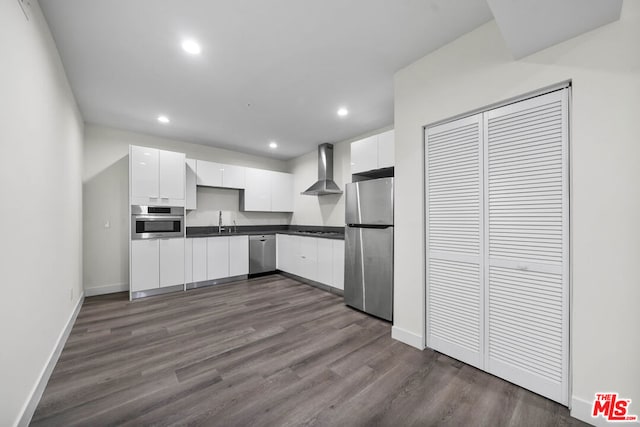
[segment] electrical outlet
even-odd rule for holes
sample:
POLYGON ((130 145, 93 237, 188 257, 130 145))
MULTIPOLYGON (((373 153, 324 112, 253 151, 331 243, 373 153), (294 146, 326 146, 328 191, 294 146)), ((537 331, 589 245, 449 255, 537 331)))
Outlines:
POLYGON ((36 1, 34 0, 17 0, 20 5, 25 16, 27 20, 30 20, 32 1, 36 1))

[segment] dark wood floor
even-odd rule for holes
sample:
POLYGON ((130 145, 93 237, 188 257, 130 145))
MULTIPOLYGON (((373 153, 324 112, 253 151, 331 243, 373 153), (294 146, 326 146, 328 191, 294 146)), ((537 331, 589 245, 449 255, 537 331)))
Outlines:
POLYGON ((129 302, 126 293, 87 298, 32 420, 32 426, 171 425, 215 426, 441 426, 536 426, 581 425, 570 417, 566 408, 431 350, 419 351, 390 338, 390 324, 345 307, 341 298, 279 275, 274 275, 214 287, 129 302))

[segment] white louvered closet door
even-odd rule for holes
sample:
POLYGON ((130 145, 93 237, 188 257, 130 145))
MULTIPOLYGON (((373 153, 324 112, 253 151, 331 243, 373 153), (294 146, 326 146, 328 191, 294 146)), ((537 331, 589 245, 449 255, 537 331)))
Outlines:
POLYGON ((485 229, 485 367, 487 371, 563 404, 568 404, 568 212, 568 120, 567 93, 565 89, 492 110, 484 113, 485 229))
POLYGON ((482 233, 483 229, 482 124, 482 114, 474 116, 430 128, 425 132, 426 197, 427 231, 426 235, 427 293, 427 346, 480 368, 483 364, 483 278, 482 233))

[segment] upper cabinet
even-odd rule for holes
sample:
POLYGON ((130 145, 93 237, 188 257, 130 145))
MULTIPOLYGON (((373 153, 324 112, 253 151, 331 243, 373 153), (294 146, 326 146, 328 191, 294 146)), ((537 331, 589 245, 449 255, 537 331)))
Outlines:
POLYGON ((365 138, 361 140, 351 143, 351 173, 356 174, 394 166, 394 130, 390 130, 385 132, 365 138))
POLYGON ((195 159, 186 159, 186 195, 185 206, 187 210, 192 210, 197 208, 197 190, 196 161, 195 159))
POLYGON ((266 170, 250 168, 246 168, 246 186, 244 192, 244 196, 243 211, 271 211, 271 195, 272 191, 271 184, 271 172, 266 170))
POLYGON ((223 187, 222 183, 223 165, 219 163, 212 162, 199 160, 196 160, 196 167, 197 185, 203 186, 218 187, 223 187))
POLYGON ((250 168, 246 168, 246 185, 244 190, 243 211, 293 212, 294 189, 293 186, 293 174, 250 168))
POLYGON ((270 172, 271 176, 271 211, 278 212, 293 212, 294 208, 294 188, 293 175, 288 173, 276 172, 270 172))
POLYGON ((229 165, 201 160, 197 160, 196 175, 197 173, 197 185, 204 186, 241 189, 245 187, 245 168, 240 166, 229 165))
POLYGON ((292 212, 294 203, 294 191, 293 174, 218 163, 200 160, 187 159, 186 174, 186 209, 196 209, 196 186, 205 186, 245 190, 241 194, 242 210, 247 211, 270 212, 292 212))
POLYGON ((140 205, 161 205, 184 206, 185 202, 185 154, 139 146, 130 146, 130 203, 140 205))
POLYGON ((377 148, 378 156, 378 168, 383 168, 394 167, 395 162, 394 153, 394 129, 378 134, 377 148))

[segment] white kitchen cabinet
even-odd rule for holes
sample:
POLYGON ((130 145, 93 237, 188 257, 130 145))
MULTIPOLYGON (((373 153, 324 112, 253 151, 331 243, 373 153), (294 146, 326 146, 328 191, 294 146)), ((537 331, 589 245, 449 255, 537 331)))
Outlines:
POLYGON ((185 283, 191 283, 194 281, 193 278, 193 239, 185 239, 185 283))
POLYGON ((207 238, 207 280, 211 280, 229 277, 229 236, 222 236, 220 237, 211 237, 207 238))
POLYGON ((151 200, 156 200, 159 196, 159 150, 146 147, 130 146, 130 194, 131 200, 142 200, 143 202, 135 204, 147 204, 151 200))
POLYGON ((172 200, 183 200, 182 206, 184 205, 185 193, 185 154, 163 150, 159 150, 159 197, 163 200, 167 199, 172 200))
POLYGON ((340 289, 344 289, 344 240, 338 240, 291 235, 277 234, 277 268, 282 271, 331 286, 340 289))
POLYGON ((333 279, 333 249, 332 240, 323 238, 313 238, 316 240, 317 252, 317 257, 316 278, 315 280, 323 284, 332 285, 333 279))
POLYGON ((200 160, 197 160, 197 185, 203 186, 241 189, 245 188, 245 167, 200 160))
POLYGON ((185 206, 185 154, 139 146, 130 146, 130 203, 141 205, 154 205, 185 206))
POLYGON ((271 172, 271 211, 278 212, 292 212, 294 209, 294 186, 293 175, 291 174, 279 172, 271 172))
POLYGON ((394 129, 378 134, 377 138, 378 164, 377 168, 384 168, 393 167, 395 163, 394 158, 394 129))
POLYGON ((131 263, 130 288, 131 292, 135 292, 144 290, 155 289, 159 287, 160 280, 159 255, 159 241, 154 239, 147 240, 135 240, 131 241, 131 263))
POLYGON ((228 239, 229 267, 229 271, 228 275, 230 277, 249 274, 249 243, 248 236, 230 236, 228 239))
POLYGON ((192 275, 192 282, 199 282, 207 280, 207 238, 192 238, 192 254, 193 252, 192 267, 193 272, 192 275))
POLYGON ((186 166, 185 185, 186 189, 185 196, 185 208, 188 210, 192 210, 197 208, 197 164, 196 160, 192 159, 186 159, 186 166))
POLYGON ((246 169, 245 167, 230 165, 222 165, 222 187, 240 189, 244 189, 246 184, 246 169))
POLYGON ((175 238, 171 239, 159 239, 159 261, 160 271, 159 286, 162 287, 181 285, 185 284, 185 243, 183 238, 175 238))
POLYGON ((377 140, 377 136, 375 135, 351 143, 351 173, 356 174, 362 172, 378 169, 378 159, 377 140))
POLYGON ((218 187, 223 187, 223 182, 222 180, 224 165, 218 163, 200 160, 196 160, 197 172, 197 185, 203 186, 218 187))
POLYGON ((252 168, 246 168, 246 184, 244 192, 243 211, 271 211, 271 171, 252 168))
POLYGON ((277 254, 276 259, 277 269, 283 271, 287 272, 292 273, 291 268, 293 255, 292 246, 291 236, 283 234, 276 234, 276 240, 277 254))
POLYGON ((299 237, 299 254, 300 258, 299 263, 299 268, 300 276, 316 281, 318 281, 317 262, 318 257, 317 252, 317 239, 315 238, 299 237))
POLYGON ((390 130, 351 143, 351 173, 356 174, 394 166, 394 130, 390 130))
POLYGON ((333 274, 331 285, 332 286, 339 289, 344 289, 344 245, 344 240, 332 240, 332 276, 333 274))

